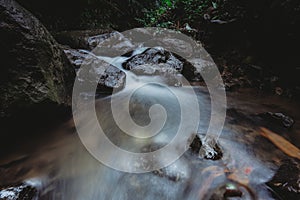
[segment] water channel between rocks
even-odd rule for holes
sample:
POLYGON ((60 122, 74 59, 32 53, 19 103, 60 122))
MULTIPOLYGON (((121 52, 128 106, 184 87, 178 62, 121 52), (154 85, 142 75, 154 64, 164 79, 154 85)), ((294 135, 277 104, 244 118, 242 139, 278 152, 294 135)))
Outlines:
MULTIPOLYGON (((280 199, 280 194, 273 188, 277 185, 271 181, 280 167, 287 163, 298 167, 298 161, 290 157, 261 135, 259 127, 266 127, 270 129, 291 141, 296 146, 300 146, 299 108, 298 104, 289 100, 263 94, 251 89, 227 93, 227 116, 222 133, 217 140, 217 144, 209 144, 210 140, 206 140, 205 136, 211 115, 211 106, 209 92, 206 87, 195 84, 192 88, 196 95, 200 110, 199 128, 194 134, 196 135, 189 149, 176 161, 168 167, 151 172, 139 174, 122 172, 110 168, 97 161, 85 148, 77 135, 73 120, 62 124, 51 133, 45 134, 41 137, 24 143, 0 161, 0 185, 13 185, 23 182, 23 184, 12 189, 7 188, 0 192, 0 200, 19 190, 24 190, 34 195, 36 199, 87 200, 104 199, 121 200, 142 199, 146 200, 161 199, 261 199, 280 199), (287 118, 280 120, 271 120, 272 114, 280 112, 292 116, 295 123, 293 128, 287 128, 287 118), (201 153, 201 145, 212 149, 212 154, 201 153)), ((145 142, 136 139, 132 139, 121 131, 113 120, 110 105, 111 96, 96 99, 96 108, 98 120, 108 138, 115 144, 124 149, 135 152, 153 150, 163 146, 171 140, 181 119, 185 121, 187 128, 194 125, 193 119, 189 118, 182 119, 177 99, 163 87, 158 84, 150 84, 136 91, 130 106, 132 111, 131 115, 137 124, 145 125, 149 123, 148 109, 152 104, 161 104, 168 114, 169 118, 164 127, 162 133, 145 142)), ((192 110, 189 94, 186 90, 188 86, 180 84, 180 76, 170 73, 169 69, 163 69, 160 65, 160 69, 152 68, 152 72, 157 70, 168 71, 172 76, 159 76, 159 73, 151 76, 135 74, 126 71, 126 86, 114 95, 118 104, 131 92, 132 85, 142 84, 148 80, 171 85, 184 100, 183 106, 192 110)), ((293 182, 287 183, 287 188, 296 190, 293 182)), ((299 176, 299 171, 294 171, 290 176, 299 176)), ((107 156, 114 160, 113 154, 106 152, 107 156)), ((84 125, 93 130, 93 126, 88 123, 84 125)), ((119 106, 121 114, 126 106, 119 106)), ((125 158, 114 162, 126 162, 125 158)), ((294 191, 295 195, 300 193, 294 191)))

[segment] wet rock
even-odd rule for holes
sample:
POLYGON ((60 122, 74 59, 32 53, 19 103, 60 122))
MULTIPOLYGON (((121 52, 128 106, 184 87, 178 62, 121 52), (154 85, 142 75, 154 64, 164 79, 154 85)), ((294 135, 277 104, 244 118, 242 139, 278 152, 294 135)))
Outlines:
POLYGON ((166 168, 160 169, 153 171, 154 174, 163 178, 166 178, 171 181, 176 182, 180 181, 181 179, 185 178, 186 175, 182 172, 177 169, 176 171, 176 169, 172 169, 172 165, 166 168))
POLYGON ((201 146, 202 148, 202 144, 201 140, 198 135, 193 135, 192 137, 193 139, 190 145, 190 148, 192 152, 198 154, 200 150, 201 146))
POLYGON ((121 33, 117 32, 113 32, 110 37, 106 37, 108 38, 104 40, 101 40, 98 39, 99 44, 98 42, 97 46, 93 49, 93 53, 98 56, 117 57, 132 51, 136 49, 141 44, 135 44, 128 38, 121 33))
POLYGON ((93 84, 99 80, 97 84, 97 94, 106 93, 112 93, 113 90, 119 90, 123 88, 125 83, 125 79, 126 77, 125 73, 116 67, 98 58, 90 52, 86 50, 76 49, 72 49, 66 46, 63 46, 65 53, 75 69, 77 70, 77 79, 83 84, 87 86, 86 91, 90 91, 88 87, 92 87, 93 84))
POLYGON ((199 153, 200 157, 202 157, 206 159, 213 160, 219 160, 223 157, 223 153, 221 149, 215 140, 216 139, 206 139, 206 140, 202 142, 202 148, 201 148, 199 153))
POLYGON ((158 169, 152 172, 153 173, 158 176, 164 178, 165 178, 173 182, 179 182, 187 179, 190 175, 190 167, 187 163, 187 161, 183 159, 181 160, 179 159, 170 165, 161 169, 158 169))
POLYGON ((90 49, 94 49, 95 48, 107 39, 111 37, 115 34, 117 34, 117 32, 109 32, 111 33, 107 33, 93 36, 88 38, 87 40, 88 44, 88 48, 90 49))
POLYGON ((53 33, 54 38, 58 41, 57 42, 63 45, 67 45, 75 49, 82 49, 91 50, 95 48, 99 43, 110 37, 114 33, 112 30, 106 29, 98 29, 94 30, 86 30, 80 31, 82 30, 74 31, 64 31, 56 33, 53 33))
POLYGON ((78 71, 77 74, 77 78, 81 84, 85 85, 86 89, 86 91, 89 91, 92 86, 92 85, 97 84, 97 89, 96 93, 98 94, 105 93, 112 93, 114 89, 115 91, 120 90, 124 87, 125 83, 126 76, 125 73, 116 67, 102 60, 85 54, 81 54, 82 56, 83 57, 73 62, 82 63, 81 67, 78 71), (85 60, 81 60, 84 56, 85 60))
POLYGON ((28 111, 26 118, 29 118, 31 108, 40 105, 48 105, 49 103, 58 104, 66 104, 70 105, 71 101, 71 94, 75 73, 71 65, 66 56, 54 39, 42 24, 30 13, 14 1, 0 1, 0 10, 1 14, 0 23, 0 35, 1 39, 0 46, 1 63, 0 84, 0 100, 1 104, 0 109, 0 117, 6 117, 17 116, 20 112, 24 113, 28 111))
POLYGON ((66 46, 63 46, 64 51, 68 58, 71 63, 75 69, 79 69, 84 62, 84 60, 89 59, 93 59, 93 57, 86 51, 78 49, 72 49, 66 46))
POLYGON ((0 187, 0 200, 34 200, 37 195, 37 189, 30 185, 25 183, 20 184, 3 188, 0 187))
MULTIPOLYGON (((155 64, 166 63, 169 68, 169 70, 181 71, 183 68, 183 63, 178 60, 173 54, 164 50, 163 48, 158 47, 156 48, 148 48, 139 54, 135 55, 129 59, 128 58, 127 62, 123 64, 123 68, 129 70, 135 71, 135 67, 136 68, 141 65, 151 64, 155 64)), ((144 70, 147 75, 147 69, 144 69, 144 70)))
POLYGON ((300 199, 300 163, 296 161, 292 160, 284 160, 282 165, 281 165, 272 179, 272 180, 267 183, 268 186, 273 190, 272 193, 274 193, 274 196, 281 197, 281 199, 300 199))
POLYGON ((191 137, 193 138, 193 139, 190 145, 190 149, 193 153, 198 155, 203 158, 211 160, 218 160, 222 158, 223 157, 223 153, 221 149, 215 140, 216 139, 211 138, 207 138, 201 137, 201 138, 197 135, 191 137))
POLYGON ((262 113, 258 115, 263 118, 269 122, 278 124, 285 127, 286 128, 290 128, 294 125, 295 121, 290 117, 282 113, 278 113, 266 112, 267 113, 262 113))
POLYGON ((134 55, 131 51, 132 56, 122 65, 124 69, 130 70, 137 74, 142 75, 155 75, 168 73, 169 74, 173 74, 180 73, 185 76, 186 79, 190 80, 194 80, 197 75, 195 67, 190 63, 179 57, 179 56, 167 51, 161 47, 156 47, 154 48, 147 48, 140 53, 134 55))
POLYGON ((214 79, 218 74, 219 72, 216 70, 212 70, 216 67, 213 61, 205 60, 201 58, 193 58, 195 59, 190 59, 189 62, 183 61, 185 66, 183 70, 184 70, 183 74, 187 77, 191 77, 187 79, 189 80, 198 81, 204 81, 203 76, 204 76, 208 79, 207 81, 214 79), (187 70, 189 71, 184 71, 187 70))

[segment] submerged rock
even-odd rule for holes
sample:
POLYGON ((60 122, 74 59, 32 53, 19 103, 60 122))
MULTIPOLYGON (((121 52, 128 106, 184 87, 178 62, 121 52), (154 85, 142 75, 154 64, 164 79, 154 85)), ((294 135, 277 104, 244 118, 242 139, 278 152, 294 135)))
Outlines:
POLYGON ((153 171, 154 174, 162 178, 165 178, 173 182, 179 182, 187 179, 190 174, 190 172, 187 164, 179 160, 170 165, 167 167, 153 171))
POLYGON ((45 102, 59 104, 70 104, 71 100, 71 94, 75 73, 64 53, 50 34, 42 24, 29 12, 23 8, 13 0, 7 1, 0 1, 0 10, 1 14, 0 23, 0 34, 1 40, 0 44, 1 66, 0 91, 1 95, 0 100, 1 104, 0 109, 0 117, 8 117, 14 115, 14 113, 23 111, 23 109, 29 110, 34 107, 45 102))
POLYGON ((266 112, 267 113, 263 113, 259 114, 259 116, 265 119, 269 122, 278 124, 285 127, 286 128, 290 128, 294 125, 295 121, 289 116, 286 115, 282 113, 278 113, 266 112))

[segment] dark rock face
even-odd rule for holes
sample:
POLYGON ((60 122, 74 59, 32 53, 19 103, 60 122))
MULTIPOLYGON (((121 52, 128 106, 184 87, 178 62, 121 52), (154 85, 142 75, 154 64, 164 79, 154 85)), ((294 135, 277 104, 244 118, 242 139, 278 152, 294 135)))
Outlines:
POLYGON ((193 135, 193 137, 192 135, 193 139, 190 145, 190 147, 191 151, 195 154, 198 154, 202 146, 202 142, 198 135, 193 135))
POLYGON ((0 35, 1 39, 0 44, 1 65, 0 82, 0 103, 1 101, 0 111, 1 117, 8 117, 23 109, 30 109, 31 107, 44 102, 51 102, 57 104, 69 104, 75 73, 71 65, 63 52, 52 37, 41 23, 32 15, 13 0, 0 0, 0 35))

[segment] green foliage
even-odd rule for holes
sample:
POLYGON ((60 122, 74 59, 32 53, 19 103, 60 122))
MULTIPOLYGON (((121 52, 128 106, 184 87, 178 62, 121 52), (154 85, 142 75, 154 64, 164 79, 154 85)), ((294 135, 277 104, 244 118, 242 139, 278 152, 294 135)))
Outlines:
POLYGON ((223 1, 219 0, 163 0, 159 0, 157 6, 153 9, 143 9, 144 14, 143 18, 136 19, 144 26, 156 26, 174 28, 181 25, 185 23, 194 24, 198 23, 202 20, 204 15, 210 12, 209 9, 216 10, 223 1))
POLYGON ((149 27, 153 26, 164 27, 169 27, 173 25, 174 24, 170 21, 166 21, 162 20, 167 16, 169 10, 174 9, 175 6, 174 6, 177 0, 162 0, 155 3, 157 3, 156 7, 152 8, 145 8, 142 10, 144 14, 141 18, 136 17, 138 18, 135 19, 143 25, 143 26, 147 26, 149 27))

